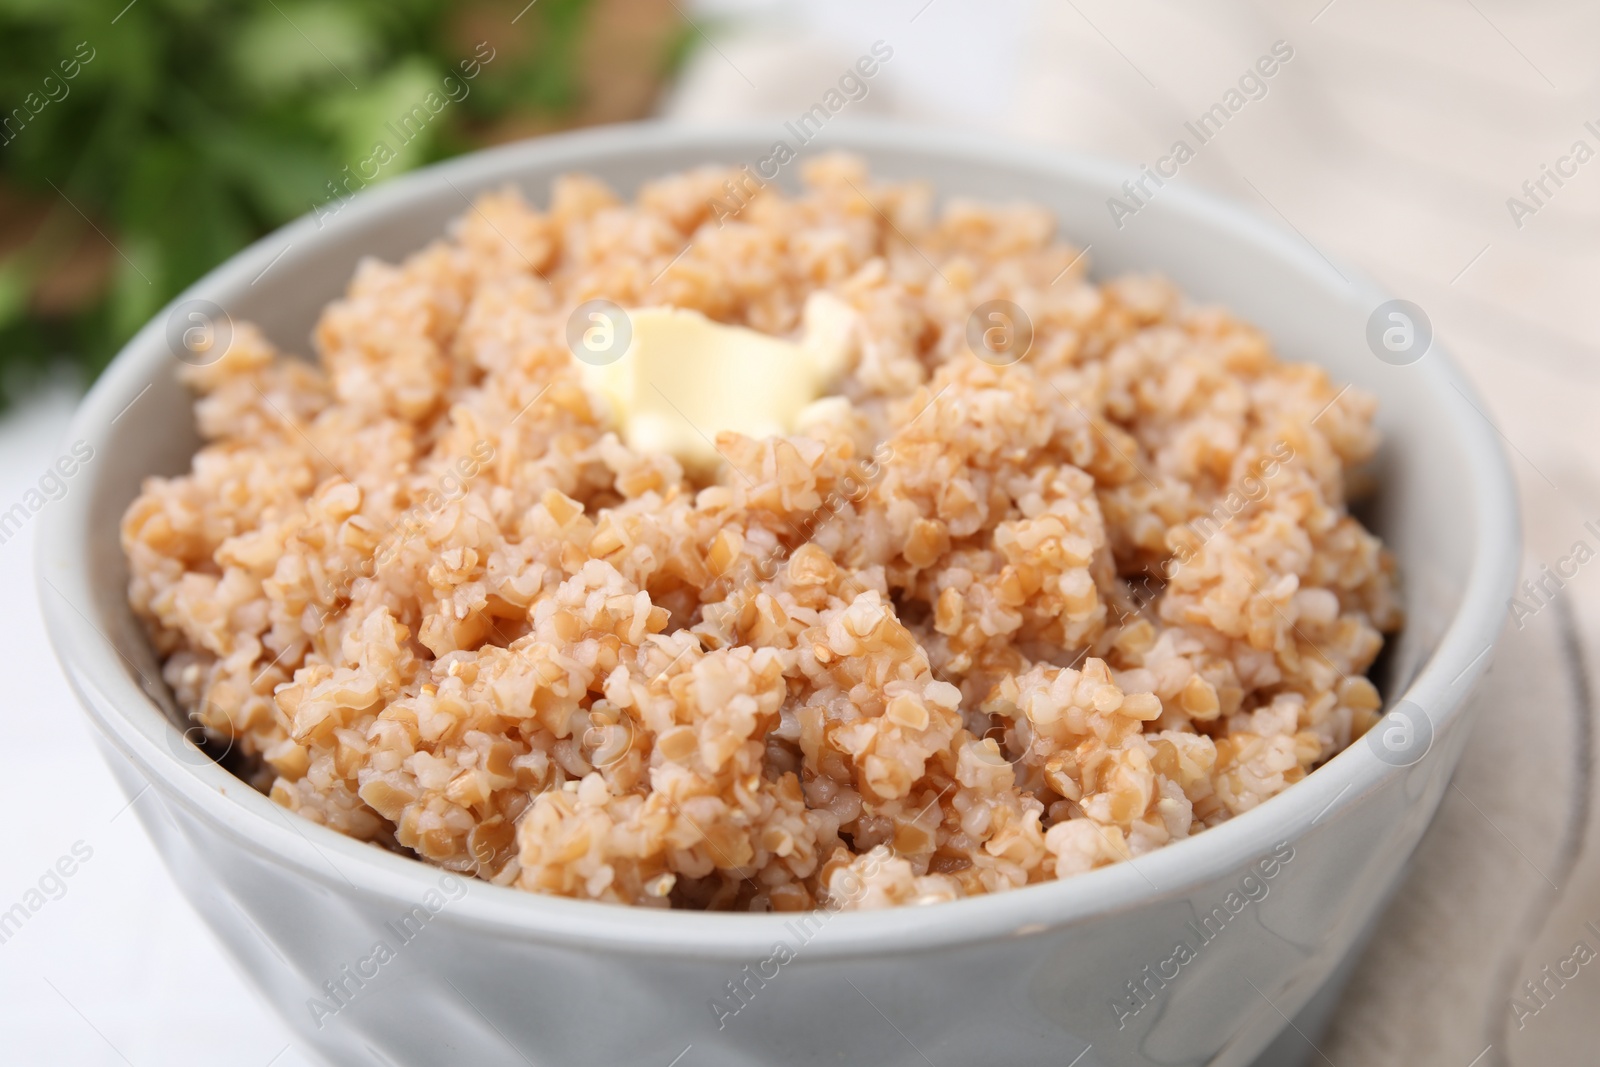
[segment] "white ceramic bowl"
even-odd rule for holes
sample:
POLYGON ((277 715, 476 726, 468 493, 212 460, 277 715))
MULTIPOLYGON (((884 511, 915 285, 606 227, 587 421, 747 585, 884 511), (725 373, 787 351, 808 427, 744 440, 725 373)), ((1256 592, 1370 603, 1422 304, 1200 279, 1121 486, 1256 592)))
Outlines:
MULTIPOLYGON (((1066 235, 1091 244, 1094 273, 1159 269, 1196 297, 1221 302, 1264 328, 1287 359, 1315 361, 1380 397, 1379 491, 1364 513, 1401 560, 1408 620, 1377 678, 1393 712, 1377 730, 1282 795, 1228 823, 1129 863, 1014 892, 922 908, 825 916, 807 939, 787 916, 670 913, 551 898, 443 878, 440 871, 300 820, 244 785, 182 738, 146 639, 127 608, 117 522, 144 475, 184 471, 196 446, 189 397, 176 381, 164 313, 132 340, 86 398, 70 432, 96 453, 42 517, 37 577, 51 639, 127 794, 155 787, 136 809, 183 890, 302 1042, 334 1063, 516 1064, 742 1067, 749 1064, 1008 1065, 1247 1064, 1324 983, 1383 903, 1436 807, 1466 736, 1465 699, 1491 658, 1519 560, 1514 491, 1495 435, 1440 350, 1407 367, 1380 362, 1365 343, 1367 320, 1385 295, 1258 215, 1173 183, 1119 230, 1105 205, 1130 168, 973 137, 838 121, 816 143, 861 152, 877 177, 930 179, 941 194, 1032 200, 1057 211, 1066 235), (797 950, 782 966, 770 961, 780 940, 797 950), (730 982, 743 987, 744 1007, 731 1016, 730 982), (1195 958, 1174 957, 1178 940, 1189 941, 1195 958)), ((278 344, 304 352, 315 316, 367 254, 395 259, 435 237, 475 192, 513 182, 544 203, 551 177, 576 167, 630 192, 641 180, 711 160, 755 165, 787 131, 776 123, 710 131, 639 124, 535 140, 432 167, 359 195, 331 219, 304 218, 234 257, 188 291, 262 326, 278 344)))

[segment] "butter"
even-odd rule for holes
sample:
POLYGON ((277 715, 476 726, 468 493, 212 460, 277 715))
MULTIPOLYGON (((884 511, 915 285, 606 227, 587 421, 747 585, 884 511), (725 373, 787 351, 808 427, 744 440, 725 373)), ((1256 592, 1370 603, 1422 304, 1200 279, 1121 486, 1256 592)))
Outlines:
POLYGON ((580 364, 586 382, 606 399, 618 435, 634 450, 670 452, 690 470, 705 472, 722 461, 714 443, 718 433, 727 430, 757 438, 796 432, 813 413, 806 410, 847 367, 857 341, 858 312, 838 298, 818 291, 809 298, 804 310, 802 338, 794 342, 740 326, 717 323, 696 311, 669 307, 651 307, 628 310, 632 336, 622 357, 606 365, 580 364))

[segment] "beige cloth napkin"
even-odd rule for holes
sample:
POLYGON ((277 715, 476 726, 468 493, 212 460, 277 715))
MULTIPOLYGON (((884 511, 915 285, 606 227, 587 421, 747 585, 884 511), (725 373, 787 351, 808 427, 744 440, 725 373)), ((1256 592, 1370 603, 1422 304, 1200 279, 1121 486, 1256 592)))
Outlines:
MULTIPOLYGON (((1216 188, 1297 230, 1327 256, 1355 264, 1428 312, 1438 336, 1478 386, 1518 473, 1527 533, 1525 577, 1570 555, 1579 540, 1600 551, 1600 465, 1594 415, 1600 396, 1600 320, 1592 314, 1600 265, 1600 102, 1586 101, 1600 9, 1544 0, 1512 6, 1506 0, 1177 4, 1143 0, 991 3, 915 0, 879 5, 720 2, 692 9, 715 42, 693 56, 665 113, 696 121, 800 113, 875 39, 896 49, 859 108, 1091 151, 1137 164, 1156 160, 1277 43, 1291 55, 1186 165, 1177 180, 1216 188)), ((1600 1062, 1600 833, 1592 781, 1595 735, 1588 669, 1600 623, 1595 559, 1507 636, 1476 705, 1477 724, 1464 760, 1410 871, 1364 953, 1311 1062, 1350 1067, 1560 1067, 1600 1062)))

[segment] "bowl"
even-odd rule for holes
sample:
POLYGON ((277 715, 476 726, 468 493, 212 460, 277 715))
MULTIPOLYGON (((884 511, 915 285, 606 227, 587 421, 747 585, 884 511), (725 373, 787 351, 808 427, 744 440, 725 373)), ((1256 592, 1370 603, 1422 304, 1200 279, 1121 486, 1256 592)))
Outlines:
POLYGON ((1238 1065, 1251 1062, 1327 982, 1380 910, 1435 810, 1463 747, 1470 716, 1466 699, 1492 658, 1520 558, 1514 489, 1496 434, 1471 391, 1435 343, 1402 360, 1369 339, 1369 323, 1387 323, 1386 294, 1290 232, 1227 202, 1172 182, 1131 217, 1107 207, 1132 169, 1059 151, 1012 146, 990 138, 839 119, 802 149, 843 148, 863 155, 877 177, 930 179, 940 194, 1037 201, 1056 211, 1064 233, 1088 245, 1095 274, 1159 269, 1197 299, 1220 302, 1265 330, 1284 358, 1316 362, 1378 396, 1385 443, 1373 464, 1377 487, 1360 512, 1399 557, 1408 620, 1376 672, 1388 712, 1368 735, 1281 795, 1226 823, 1128 862, 1007 893, 882 912, 745 915, 671 912, 550 898, 463 879, 294 817, 232 775, 185 736, 145 635, 129 610, 117 524, 144 476, 185 471, 198 442, 168 333, 200 299, 259 324, 280 347, 305 353, 314 318, 366 255, 395 259, 435 238, 476 192, 512 183, 542 204, 555 174, 582 168, 629 192, 645 179, 708 161, 759 164, 788 133, 780 121, 711 130, 645 123, 537 139, 434 166, 326 206, 254 244, 195 284, 130 342, 83 401, 68 437, 94 450, 43 517, 36 568, 48 633, 113 772, 130 797, 152 791, 136 809, 183 892, 304 1047, 335 1063, 741 1067, 749 1064, 1238 1065))

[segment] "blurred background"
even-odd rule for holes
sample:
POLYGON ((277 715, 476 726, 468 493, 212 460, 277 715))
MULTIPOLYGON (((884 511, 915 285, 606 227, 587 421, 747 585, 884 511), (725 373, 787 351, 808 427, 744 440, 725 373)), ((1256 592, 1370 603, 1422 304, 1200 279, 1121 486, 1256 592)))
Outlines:
POLYGON ((386 139, 395 153, 377 169, 376 182, 472 148, 578 126, 647 116, 692 39, 690 26, 669 0, 281 0, 109 0, 105 3, 0 2, 0 243, 0 392, 13 401, 54 370, 91 378, 140 325, 201 274, 253 240, 329 199, 335 182, 370 157, 375 142, 386 139), (430 121, 416 121, 403 145, 388 126, 422 102, 430 121))
MULTIPOLYGON (((1425 309, 1440 342, 1460 360, 1516 467, 1527 534, 1525 575, 1568 553, 1600 514, 1600 303, 1600 98, 1594 91, 1600 5, 1544 0, 988 0, 467 0, 0 0, 0 501, 17 500, 55 454, 76 396, 130 335, 188 283, 256 237, 327 202, 355 167, 369 185, 460 151, 576 126, 653 116, 700 123, 801 114, 875 41, 894 52, 847 114, 887 116, 1108 156, 1136 175, 1276 45, 1292 57, 1174 179, 1224 193, 1425 309), (390 137, 393 122, 423 101, 430 116, 405 138, 390 137), (372 160, 374 141, 394 142, 392 158, 372 160)), ((1472 745, 1405 884, 1361 960, 1330 1024, 1291 1052, 1336 1065, 1587 1065, 1600 1038, 1600 967, 1586 967, 1531 1018, 1517 1019, 1511 1001, 1600 926, 1600 819, 1594 818, 1592 672, 1600 615, 1594 574, 1582 569, 1538 615, 1512 627, 1481 695, 1472 745)), ((308 1063, 241 983, 177 894, 97 758, 42 637, 30 587, 31 530, 0 544, 4 646, 23 669, 6 705, 0 780, 11 801, 50 812, 9 829, 0 900, 13 899, 77 835, 96 852, 65 898, 0 949, 7 1063, 298 1065, 308 1063)))

